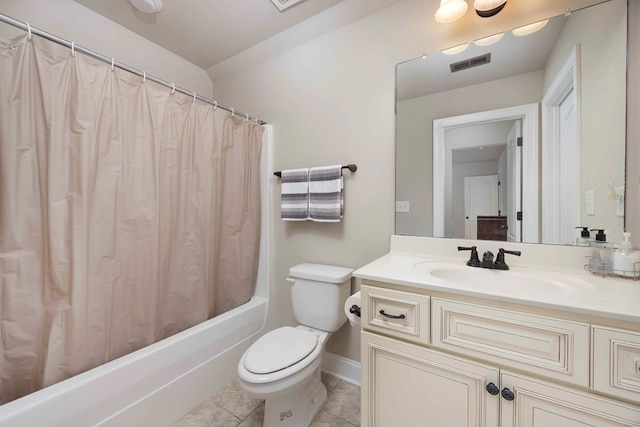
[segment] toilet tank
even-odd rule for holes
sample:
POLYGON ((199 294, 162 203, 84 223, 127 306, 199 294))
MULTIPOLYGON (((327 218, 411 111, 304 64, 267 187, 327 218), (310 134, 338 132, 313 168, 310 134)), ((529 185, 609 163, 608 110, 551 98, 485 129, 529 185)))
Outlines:
POLYGON ((307 263, 302 263, 290 268, 288 273, 292 279, 292 303, 295 317, 300 324, 329 332, 333 332, 339 329, 347 320, 344 310, 344 303, 350 294, 351 288, 350 284, 353 269, 344 267, 307 263))

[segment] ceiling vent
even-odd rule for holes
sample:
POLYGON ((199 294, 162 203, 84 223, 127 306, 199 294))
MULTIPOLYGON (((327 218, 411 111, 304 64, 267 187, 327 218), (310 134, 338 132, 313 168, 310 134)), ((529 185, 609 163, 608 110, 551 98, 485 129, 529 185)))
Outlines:
POLYGON ((304 0, 271 0, 274 5, 281 11, 290 7, 304 0))
POLYGON ((483 55, 461 61, 454 63, 450 64, 450 68, 452 73, 478 66, 488 64, 491 62, 491 52, 483 55))

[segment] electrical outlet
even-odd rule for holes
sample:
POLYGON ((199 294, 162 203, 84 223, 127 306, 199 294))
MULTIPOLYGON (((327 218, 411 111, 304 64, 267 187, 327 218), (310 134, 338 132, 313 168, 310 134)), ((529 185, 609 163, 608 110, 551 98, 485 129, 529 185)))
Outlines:
POLYGON ((396 212, 399 213, 408 213, 410 210, 410 202, 408 201, 396 201, 396 212))
POLYGON ((587 191, 585 195, 585 209, 586 215, 593 216, 594 214, 594 192, 592 191, 587 191))

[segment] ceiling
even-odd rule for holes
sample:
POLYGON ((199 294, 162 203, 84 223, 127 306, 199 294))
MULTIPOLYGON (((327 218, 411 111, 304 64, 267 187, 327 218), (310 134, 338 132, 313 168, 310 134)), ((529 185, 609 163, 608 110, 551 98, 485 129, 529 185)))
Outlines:
POLYGON ((387 6, 402 0, 328 0, 304 0, 280 12, 270 0, 163 0, 163 9, 157 14, 145 14, 137 10, 126 0, 75 0, 75 1, 197 65, 206 69, 304 21, 340 3, 354 3, 357 11, 355 15, 351 13, 350 20, 357 19, 382 7, 387 6))
POLYGON ((455 55, 449 55, 439 52, 428 54, 424 58, 419 58, 399 64, 397 69, 398 101, 427 95, 461 87, 521 74, 532 71, 543 69, 561 31, 566 19, 562 15, 552 19, 543 29, 531 35, 523 37, 518 37, 507 31, 501 40, 490 46, 479 46, 471 42, 465 51, 455 55), (491 53, 491 63, 452 73, 450 64, 487 54, 491 53))

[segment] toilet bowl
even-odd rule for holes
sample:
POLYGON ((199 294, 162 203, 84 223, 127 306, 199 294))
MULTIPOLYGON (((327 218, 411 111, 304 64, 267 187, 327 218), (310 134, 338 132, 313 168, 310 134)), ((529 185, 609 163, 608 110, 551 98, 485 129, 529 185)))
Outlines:
POLYGON ((321 381, 320 365, 325 339, 329 334, 323 331, 318 331, 301 325, 295 328, 288 327, 279 328, 266 334, 253 344, 243 356, 238 367, 240 386, 253 397, 264 399, 268 401, 265 411, 264 426, 306 426, 310 423, 326 399, 327 391, 321 381))
POLYGON ((285 326, 269 332, 252 344, 243 355, 238 365, 239 384, 251 396, 265 400, 265 413, 263 427, 308 427, 326 399, 327 391, 322 383, 320 366, 325 344, 330 335, 346 322, 343 305, 350 292, 350 281, 352 270, 348 268, 304 263, 289 269, 295 318, 302 323, 296 327, 285 326))

